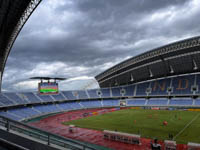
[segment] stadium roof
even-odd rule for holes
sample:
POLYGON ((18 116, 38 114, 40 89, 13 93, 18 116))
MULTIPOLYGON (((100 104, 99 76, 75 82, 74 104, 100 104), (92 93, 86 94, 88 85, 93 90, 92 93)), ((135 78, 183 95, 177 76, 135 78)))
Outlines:
POLYGON ((198 72, 200 71, 200 36, 180 41, 160 47, 149 51, 135 57, 131 58, 116 65, 107 70, 100 74, 95 77, 99 83, 100 87, 107 87, 114 86, 125 85, 142 81, 175 75, 198 72))
POLYGON ((32 13, 39 4, 42 1, 40 0, 0 0, 0 86, 1 88, 1 84, 3 73, 7 59, 13 44, 19 33, 26 22, 32 13))
POLYGON ((57 80, 66 80, 66 78, 62 78, 54 77, 55 78, 51 77, 32 77, 29 79, 33 79, 46 80, 52 80, 50 79, 57 80))

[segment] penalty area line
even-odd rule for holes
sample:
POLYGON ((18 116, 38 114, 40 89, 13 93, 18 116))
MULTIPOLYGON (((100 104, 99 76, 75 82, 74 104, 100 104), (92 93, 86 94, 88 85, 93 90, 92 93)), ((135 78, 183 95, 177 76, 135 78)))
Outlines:
POLYGON ((178 133, 174 136, 173 140, 176 140, 174 139, 178 136, 188 127, 199 117, 200 113, 198 113, 190 122, 186 124, 184 128, 178 133))

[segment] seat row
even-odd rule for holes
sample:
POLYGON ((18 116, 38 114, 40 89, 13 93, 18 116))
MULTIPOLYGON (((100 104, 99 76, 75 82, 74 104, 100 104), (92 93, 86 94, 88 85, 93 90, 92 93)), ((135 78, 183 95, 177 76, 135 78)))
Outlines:
POLYGON ((57 104, 37 105, 38 106, 26 107, 14 108, 10 109, 7 111, 0 111, 0 115, 3 116, 19 121, 25 119, 42 115, 52 113, 64 111, 75 110, 89 108, 113 107, 119 107, 121 104, 121 102, 125 102, 125 106, 200 106, 200 99, 180 98, 167 99, 163 98, 154 98, 150 99, 138 98, 136 99, 132 99, 120 100, 116 99, 102 100, 84 100, 79 102, 77 101, 66 102, 57 104))
POLYGON ((195 95, 199 95, 200 93, 199 87, 200 85, 200 76, 199 74, 197 75, 191 75, 176 77, 157 80, 141 83, 130 85, 118 87, 109 88, 93 89, 89 90, 69 91, 64 91, 57 93, 59 94, 51 95, 43 95, 36 93, 31 92, 15 93, 1 93, 0 96, 0 107, 5 106, 24 104, 35 103, 48 102, 68 100, 92 99, 101 98, 109 98, 128 97, 139 96, 143 97, 150 96, 179 96, 188 95, 186 96, 195 95))

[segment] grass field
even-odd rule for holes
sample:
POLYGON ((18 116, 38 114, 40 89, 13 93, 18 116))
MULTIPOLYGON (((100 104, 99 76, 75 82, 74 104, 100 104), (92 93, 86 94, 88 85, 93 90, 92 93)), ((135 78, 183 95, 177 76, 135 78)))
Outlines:
POLYGON ((82 128, 86 128, 100 130, 110 130, 114 131, 115 130, 123 132, 128 133, 140 134, 142 137, 163 139, 169 139, 168 137, 169 133, 173 134, 175 140, 179 143, 195 142, 200 143, 200 112, 184 111, 179 111, 157 110, 138 110, 129 109, 125 110, 121 110, 101 115, 94 116, 62 123, 66 125, 72 124, 82 128), (167 121, 169 125, 165 126, 163 125, 163 121, 167 121))

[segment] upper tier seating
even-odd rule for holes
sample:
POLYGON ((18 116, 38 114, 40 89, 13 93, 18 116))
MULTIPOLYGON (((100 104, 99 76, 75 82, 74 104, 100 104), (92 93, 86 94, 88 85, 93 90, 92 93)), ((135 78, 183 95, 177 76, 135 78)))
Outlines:
POLYGON ((184 76, 172 78, 173 82, 172 81, 173 92, 172 90, 172 95, 189 95, 193 94, 192 90, 191 89, 192 85, 194 85, 194 81, 195 77, 194 75, 189 75, 191 76, 184 76))
POLYGON ((22 93, 21 96, 23 99, 26 99, 32 103, 39 103, 42 101, 40 100, 31 92, 25 92, 27 93, 22 93))
POLYGON ((93 89, 91 90, 87 90, 88 94, 89 94, 90 98, 100 98, 101 97, 101 93, 100 89, 93 89))
POLYGON ((77 99, 76 96, 75 97, 72 93, 72 91, 64 91, 62 92, 65 97, 69 100, 76 100, 77 99))
POLYGON ((171 86, 170 85, 171 79, 164 79, 160 80, 152 81, 150 85, 151 85, 151 91, 149 95, 153 96, 154 95, 168 95, 168 93, 167 88, 171 86))
POLYGON ((65 100, 67 99, 60 93, 51 95, 56 101, 60 101, 65 100))
POLYGON ((121 91, 122 88, 120 87, 113 87, 112 89, 111 87, 112 93, 112 97, 121 97, 122 96, 121 91))
POLYGON ((133 85, 127 85, 129 86, 124 86, 123 88, 125 91, 124 97, 125 95, 126 97, 129 96, 134 96, 135 88, 135 86, 133 85))
POLYGON ((101 89, 102 97, 102 98, 106 98, 111 97, 110 92, 110 88, 103 88, 101 89))
MULTIPOLYGON (((158 96, 183 96, 187 97, 191 95, 196 94, 196 95, 200 94, 200 75, 184 75, 186 76, 181 76, 169 78, 154 80, 141 83, 138 83, 134 85, 121 86, 117 87, 109 88, 95 89, 84 91, 86 90, 78 91, 64 91, 59 93, 55 95, 42 95, 38 93, 29 92, 17 93, 6 93, 0 94, 0 107, 3 107, 15 105, 46 102, 62 101, 71 100, 88 100, 100 98, 103 99, 123 97, 134 97, 132 96, 147 98, 147 96, 151 97, 158 96)), ((157 102, 155 101, 150 101, 153 99, 151 99, 144 105, 153 105, 157 102)), ((169 105, 174 105, 172 104, 178 105, 176 102, 172 101, 173 102, 170 101, 169 105)), ((77 103, 79 108, 84 107, 84 106, 77 103)), ((159 105, 165 105, 164 101, 157 101, 163 103, 159 105)))
POLYGON ((2 94, 0 94, 0 103, 6 106, 13 105, 15 105, 15 103, 6 97, 2 94))
POLYGON ((17 104, 25 104, 30 103, 30 102, 26 100, 21 98, 15 93, 4 93, 4 95, 13 101, 17 104))
POLYGON ((144 83, 138 84, 137 85, 137 90, 136 95, 139 96, 146 96, 147 94, 147 88, 149 88, 149 82, 144 83))
POLYGON ((38 97, 44 102, 49 102, 54 101, 51 97, 50 95, 45 95, 37 94, 38 97))
POLYGON ((78 99, 88 99, 88 97, 85 90, 81 90, 83 91, 76 91, 74 92, 78 94, 78 99))

